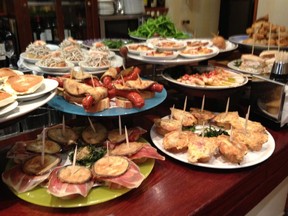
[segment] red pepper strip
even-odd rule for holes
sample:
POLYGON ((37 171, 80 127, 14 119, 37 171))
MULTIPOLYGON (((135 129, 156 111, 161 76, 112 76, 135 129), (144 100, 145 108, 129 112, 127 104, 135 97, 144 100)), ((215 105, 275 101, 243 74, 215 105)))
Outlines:
POLYGON ((156 83, 153 84, 147 89, 154 92, 162 92, 163 88, 164 88, 162 84, 156 83))
POLYGON ((108 76, 105 76, 102 80, 103 86, 107 88, 107 89, 111 89, 113 87, 112 82, 112 77, 108 76))
POLYGON ((82 105, 85 110, 89 110, 91 107, 94 101, 93 97, 91 95, 87 95, 84 99, 83 97, 82 104, 82 105))
POLYGON ((92 78, 88 78, 84 80, 84 83, 91 86, 96 87, 102 86, 102 85, 98 79, 96 78, 94 78, 90 79, 92 78))
POLYGON ((136 67, 134 67, 132 72, 128 75, 123 77, 124 78, 119 78, 113 82, 117 83, 122 84, 124 79, 124 83, 125 82, 129 80, 135 80, 139 77, 141 70, 140 68, 136 67))
POLYGON ((123 97, 131 101, 134 107, 139 108, 143 107, 145 105, 145 101, 141 95, 137 92, 135 91, 119 90, 115 89, 115 95, 118 96, 123 97))

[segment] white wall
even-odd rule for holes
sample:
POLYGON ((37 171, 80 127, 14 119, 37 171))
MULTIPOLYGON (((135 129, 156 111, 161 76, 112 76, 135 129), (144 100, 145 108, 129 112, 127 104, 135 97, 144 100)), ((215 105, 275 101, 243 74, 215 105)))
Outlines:
POLYGON ((257 14, 257 18, 263 17, 264 16, 268 14, 270 22, 274 24, 286 26, 288 29, 288 0, 259 0, 258 5, 257 14))
POLYGON ((194 36, 199 37, 212 37, 212 33, 217 34, 218 30, 218 26, 220 10, 220 0, 166 0, 165 3, 169 10, 167 16, 171 18, 177 29, 190 33, 194 36), (183 25, 182 22, 184 20, 189 20, 190 24, 183 25))

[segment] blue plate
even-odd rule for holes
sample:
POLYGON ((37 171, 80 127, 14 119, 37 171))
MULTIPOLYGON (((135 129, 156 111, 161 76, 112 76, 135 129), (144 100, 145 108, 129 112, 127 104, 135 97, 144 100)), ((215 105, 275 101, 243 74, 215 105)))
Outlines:
POLYGON ((56 109, 63 112, 77 115, 88 116, 99 116, 103 117, 108 116, 115 116, 132 114, 144 111, 152 108, 158 105, 164 101, 167 95, 167 93, 165 89, 160 93, 156 93, 154 97, 150 99, 146 99, 145 101, 145 105, 140 109, 134 108, 128 109, 120 108, 116 108, 116 107, 105 110, 101 112, 91 113, 86 112, 83 108, 83 107, 78 105, 72 104, 66 101, 63 97, 58 95, 48 102, 48 105, 55 109, 56 109))

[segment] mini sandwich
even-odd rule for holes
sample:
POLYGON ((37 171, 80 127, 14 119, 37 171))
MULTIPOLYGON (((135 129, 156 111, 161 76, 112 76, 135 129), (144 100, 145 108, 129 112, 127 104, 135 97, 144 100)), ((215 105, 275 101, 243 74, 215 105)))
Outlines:
POLYGON ((255 55, 249 54, 243 54, 241 57, 241 64, 239 68, 251 73, 258 74, 262 73, 265 66, 265 60, 255 55))
POLYGON ((64 99, 68 101, 70 103, 74 103, 82 105, 86 112, 99 112, 109 108, 110 106, 110 99, 106 96, 108 96, 108 93, 107 88, 103 87, 93 87, 83 83, 79 83, 78 81, 71 79, 65 79, 63 85, 64 90, 63 95, 64 99))
POLYGON ((272 69, 273 65, 275 61, 276 54, 280 52, 277 50, 266 50, 262 52, 259 55, 260 58, 264 59, 265 63, 264 73, 270 73, 272 69))
POLYGON ((95 180, 103 182, 111 188, 127 188, 131 189, 139 187, 143 181, 144 177, 139 168, 136 164, 127 158, 122 156, 105 156, 100 159, 93 164, 91 170, 92 168, 92 173, 95 180))
POLYGON ((5 91, 11 93, 11 94, 22 95, 34 93, 42 84, 44 80, 44 78, 45 77, 36 75, 28 74, 24 74, 26 75, 22 75, 14 76, 10 77, 4 82, 3 87, 5 91))
POLYGON ((172 131, 178 131, 182 130, 182 126, 181 121, 175 119, 165 118, 156 118, 158 119, 154 119, 154 123, 156 132, 161 135, 163 136, 168 133, 172 131))
MULTIPOLYGON (((109 130, 108 135, 108 140, 113 144, 118 144, 124 142, 125 142, 126 138, 124 131, 120 134, 120 132, 118 128, 117 129, 109 130)), ((137 141, 140 137, 142 135, 146 133, 147 131, 144 129, 140 127, 132 127, 127 129, 128 139, 131 142, 137 141)))
POLYGON ((63 146, 67 146, 76 143, 76 142, 79 137, 79 135, 71 128, 67 126, 65 126, 65 130, 62 125, 56 125, 56 126, 48 128, 47 133, 47 137, 52 140, 58 143, 63 146))
POLYGON ((17 96, 15 94, 11 94, 0 90, 0 108, 1 108, 10 104, 14 102, 15 101, 16 101, 17 96))
POLYGON ((93 129, 91 125, 85 128, 82 133, 82 137, 83 141, 87 144, 90 144, 95 145, 100 144, 107 138, 107 134, 108 134, 107 130, 105 126, 99 123, 93 123, 93 129))

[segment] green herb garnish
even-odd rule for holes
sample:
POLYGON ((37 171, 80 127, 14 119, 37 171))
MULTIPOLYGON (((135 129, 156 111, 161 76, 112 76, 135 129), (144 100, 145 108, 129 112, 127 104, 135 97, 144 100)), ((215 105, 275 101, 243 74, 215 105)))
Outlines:
MULTIPOLYGON (((207 137, 216 137, 223 134, 225 135, 229 135, 228 132, 220 128, 221 129, 216 129, 216 128, 210 125, 207 129, 206 127, 203 132, 204 132, 204 136, 207 137)), ((199 135, 202 136, 202 133, 199 135)))

